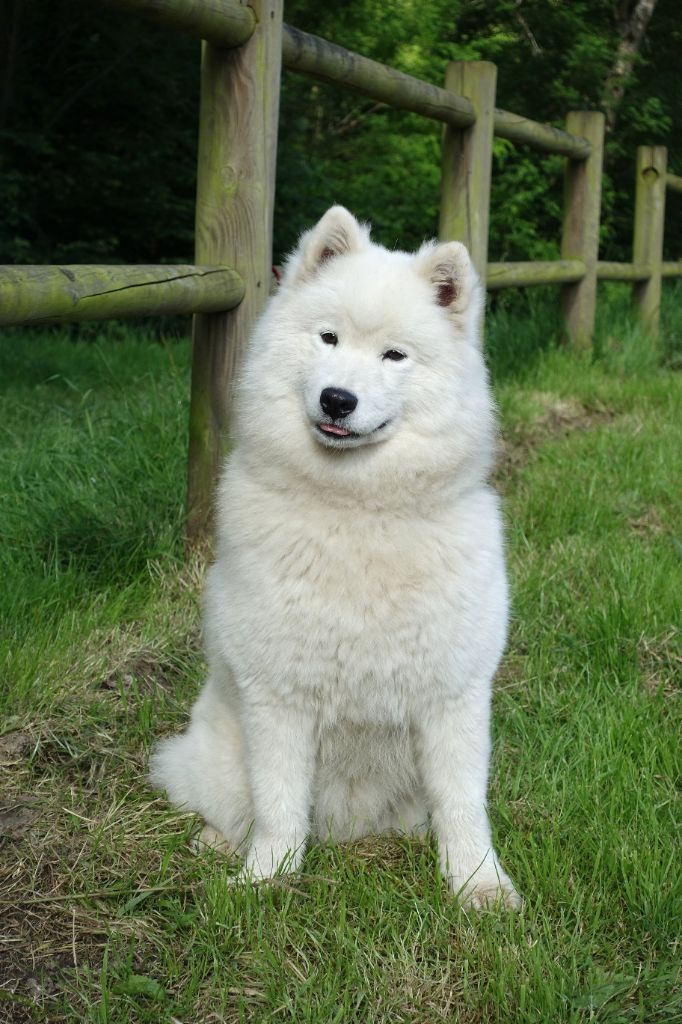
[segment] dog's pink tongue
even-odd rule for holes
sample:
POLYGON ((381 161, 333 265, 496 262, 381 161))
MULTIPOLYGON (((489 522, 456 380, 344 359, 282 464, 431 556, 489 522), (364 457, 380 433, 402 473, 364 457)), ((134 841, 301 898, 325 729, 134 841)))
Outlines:
POLYGON ((332 424, 319 424, 320 428, 325 432, 339 436, 348 436, 351 432, 345 428, 332 424))

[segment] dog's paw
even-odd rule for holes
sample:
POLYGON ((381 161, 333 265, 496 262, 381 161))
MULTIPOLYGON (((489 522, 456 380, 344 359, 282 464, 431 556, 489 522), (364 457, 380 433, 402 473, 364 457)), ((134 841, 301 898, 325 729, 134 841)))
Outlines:
POLYGON ((477 910, 492 909, 499 907, 509 910, 519 910, 522 906, 523 900, 510 881, 507 885, 499 884, 484 887, 468 885, 458 889, 458 897, 463 908, 477 910))
POLYGON ((209 825, 205 825, 199 835, 194 838, 191 843, 192 852, 196 854, 200 854, 208 848, 212 849, 228 857, 233 857, 235 852, 225 837, 217 830, 209 825))
POLYGON ((497 864, 490 866, 486 864, 465 878, 462 874, 449 874, 448 879, 449 885, 463 908, 476 910, 491 909, 498 907, 510 910, 519 910, 524 902, 507 875, 497 864))
POLYGON ((255 884, 268 881, 274 878, 294 872, 298 867, 303 855, 302 848, 291 848, 284 843, 258 842, 254 841, 245 854, 244 863, 235 880, 238 882, 255 884))

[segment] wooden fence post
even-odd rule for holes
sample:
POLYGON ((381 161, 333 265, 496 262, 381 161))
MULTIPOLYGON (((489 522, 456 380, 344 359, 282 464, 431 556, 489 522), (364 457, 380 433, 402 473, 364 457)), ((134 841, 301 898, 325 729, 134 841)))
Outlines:
POLYGON ((487 262, 490 196, 497 68, 490 61, 474 62, 449 62, 446 69, 445 88, 470 100, 477 116, 474 124, 464 128, 445 127, 443 137, 439 236, 442 241, 459 240, 467 245, 474 265, 485 288, 487 262))
POLYGON ((637 148, 636 167, 636 187, 633 244, 633 264, 646 264, 649 268, 650 276, 646 279, 635 283, 633 287, 633 298, 639 320, 654 342, 658 337, 661 291, 667 158, 667 148, 660 146, 642 146, 637 148))
POLYGON ((193 351, 189 437, 187 512, 187 538, 191 544, 205 537, 209 531, 215 480, 225 451, 234 380, 253 324, 267 300, 271 282, 273 213, 282 44, 282 0, 251 0, 258 24, 251 38, 239 48, 227 49, 206 42, 202 43, 201 98, 199 140, 195 260, 198 265, 225 263, 237 269, 245 284, 245 298, 235 310, 224 313, 194 316, 193 351))
POLYGON ((595 111, 581 111, 568 113, 566 131, 584 137, 591 143, 591 152, 586 160, 567 159, 564 187, 564 205, 561 255, 562 259, 579 259, 585 264, 585 275, 581 280, 564 286, 562 290, 562 306, 566 335, 575 348, 586 348, 591 345, 594 331, 596 305, 597 271, 604 129, 604 113, 595 111))

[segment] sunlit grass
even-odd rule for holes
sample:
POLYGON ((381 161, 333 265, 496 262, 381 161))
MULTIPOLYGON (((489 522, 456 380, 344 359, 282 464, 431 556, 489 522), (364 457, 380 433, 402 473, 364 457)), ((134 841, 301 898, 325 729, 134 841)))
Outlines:
POLYGON ((189 365, 187 344, 113 326, 86 334, 9 332, 0 337, 0 621, 2 807, 0 814, 1 1020, 91 1022, 363 1022, 667 1022, 682 1018, 678 939, 682 905, 674 856, 682 652, 678 630, 682 573, 681 501, 682 383, 675 371, 682 331, 682 298, 668 290, 661 358, 631 325, 620 292, 603 305, 597 357, 576 358, 556 346, 558 319, 542 294, 488 318, 489 350, 505 439, 496 480, 504 495, 514 610, 509 650, 499 676, 494 709, 494 760, 489 806, 502 858, 527 900, 520 915, 464 915, 443 888, 429 844, 384 836, 341 848, 311 848, 301 875, 255 891, 227 885, 228 868, 219 854, 192 852, 193 818, 175 813, 145 785, 145 764, 152 737, 180 726, 204 672, 199 640, 200 563, 183 558, 182 535, 189 365))

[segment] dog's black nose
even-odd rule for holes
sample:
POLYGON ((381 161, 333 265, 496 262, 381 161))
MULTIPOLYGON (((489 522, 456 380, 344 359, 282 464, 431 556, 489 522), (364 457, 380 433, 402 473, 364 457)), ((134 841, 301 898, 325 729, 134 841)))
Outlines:
POLYGON ((333 419, 339 419, 344 417, 351 413, 356 407, 358 403, 358 398, 350 392, 343 389, 329 387, 322 390, 320 397, 320 404, 324 412, 333 419))

